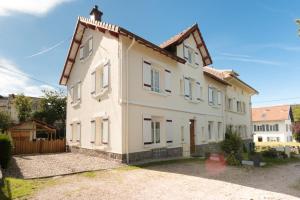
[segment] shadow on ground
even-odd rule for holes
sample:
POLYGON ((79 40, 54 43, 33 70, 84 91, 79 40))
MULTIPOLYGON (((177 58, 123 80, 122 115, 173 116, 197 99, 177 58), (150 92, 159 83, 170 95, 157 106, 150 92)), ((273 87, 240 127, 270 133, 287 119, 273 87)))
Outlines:
POLYGON ((300 166, 299 168, 300 162, 292 163, 284 165, 269 167, 265 168, 241 167, 235 167, 227 166, 221 163, 194 159, 190 161, 184 161, 177 163, 168 163, 160 165, 145 165, 144 168, 150 170, 186 175, 191 176, 222 181, 240 185, 273 192, 286 194, 291 195, 296 197, 300 197, 300 166))
POLYGON ((8 169, 7 169, 3 171, 3 176, 6 177, 21 178, 22 178, 23 180, 24 176, 22 173, 20 168, 17 163, 15 158, 13 156, 11 160, 12 161, 10 161, 8 169))

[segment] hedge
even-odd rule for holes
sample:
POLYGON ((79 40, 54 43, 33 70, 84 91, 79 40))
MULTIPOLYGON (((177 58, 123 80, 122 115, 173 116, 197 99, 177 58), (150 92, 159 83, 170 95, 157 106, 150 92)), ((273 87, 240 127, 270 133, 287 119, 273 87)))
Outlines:
POLYGON ((6 169, 11 158, 12 154, 12 146, 11 141, 8 135, 4 134, 0 134, 0 164, 1 168, 6 169))

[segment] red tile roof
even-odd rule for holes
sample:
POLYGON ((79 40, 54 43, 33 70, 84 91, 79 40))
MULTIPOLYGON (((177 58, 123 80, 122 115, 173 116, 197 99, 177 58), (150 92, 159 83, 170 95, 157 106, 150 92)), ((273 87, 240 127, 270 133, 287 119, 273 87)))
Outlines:
POLYGON ((280 106, 261 107, 259 108, 252 108, 252 121, 256 122, 261 121, 280 121, 289 119, 290 111, 290 105, 282 105, 280 106))

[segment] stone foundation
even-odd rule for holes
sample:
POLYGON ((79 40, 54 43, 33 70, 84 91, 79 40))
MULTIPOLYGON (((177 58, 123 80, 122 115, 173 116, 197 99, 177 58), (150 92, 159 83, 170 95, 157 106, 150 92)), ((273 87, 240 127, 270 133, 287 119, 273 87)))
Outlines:
POLYGON ((219 153, 221 152, 220 143, 209 143, 207 144, 196 145, 195 148, 195 153, 191 155, 193 156, 199 156, 203 157, 208 153, 219 153))
MULTIPOLYGON (((162 148, 154 149, 147 151, 138 152, 132 153, 129 154, 129 163, 133 163, 141 161, 152 160, 165 158, 180 157, 182 156, 182 147, 178 147, 176 148, 162 148)), ((122 154, 107 152, 95 149, 87 149, 74 146, 69 146, 69 149, 71 152, 85 154, 91 156, 95 156, 104 158, 110 160, 115 160, 121 162, 126 163, 126 154, 122 154)))

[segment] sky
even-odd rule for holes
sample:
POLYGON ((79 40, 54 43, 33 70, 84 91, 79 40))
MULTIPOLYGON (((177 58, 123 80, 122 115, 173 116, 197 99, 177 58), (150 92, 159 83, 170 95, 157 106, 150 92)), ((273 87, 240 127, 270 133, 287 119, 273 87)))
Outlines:
POLYGON ((259 106, 300 103, 300 39, 295 21, 299 16, 300 1, 294 0, 287 1, 283 0, 253 0, 249 1, 231 0, 131 0, 123 1, 114 0, 0 0, 0 95, 6 95, 10 93, 22 93, 33 96, 41 96, 41 89, 54 89, 65 88, 59 85, 59 80, 64 64, 78 15, 88 17, 92 7, 97 4, 104 14, 103 21, 121 26, 154 43, 159 44, 193 24, 197 22, 213 61, 213 67, 223 69, 232 69, 240 74, 240 78, 259 91, 259 95, 255 95, 252 99, 253 106, 259 106))

